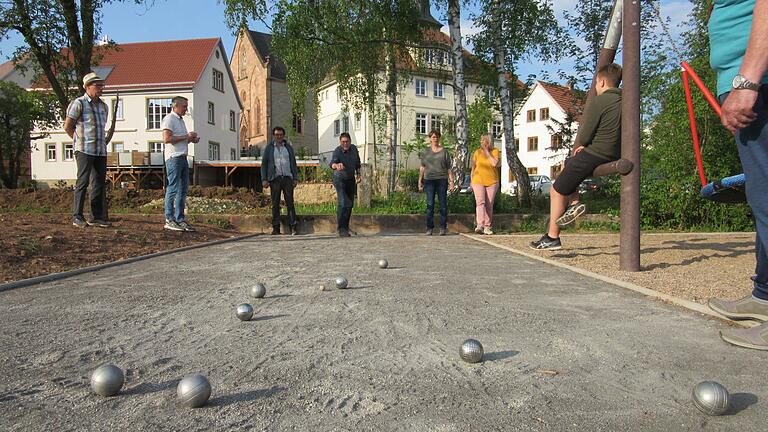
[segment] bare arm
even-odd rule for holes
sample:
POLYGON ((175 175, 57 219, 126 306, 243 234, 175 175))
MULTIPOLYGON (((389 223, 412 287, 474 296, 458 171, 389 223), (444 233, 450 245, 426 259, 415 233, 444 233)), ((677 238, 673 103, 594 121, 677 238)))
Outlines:
POLYGON ((176 136, 172 135, 172 132, 168 129, 163 129, 163 142, 169 144, 174 144, 181 141, 193 141, 189 134, 184 135, 180 136, 176 136))
POLYGON ((74 139, 75 125, 75 120, 69 117, 66 117, 64 125, 64 129, 65 131, 69 137, 74 139))
POLYGON ((483 149, 483 150, 487 158, 490 160, 493 167, 497 167, 498 163, 499 163, 499 159, 495 158, 492 153, 488 150, 484 148, 483 149))
MULTIPOLYGON (((745 55, 740 68, 740 73, 750 81, 759 83, 768 68, 768 33, 764 30, 768 24, 768 0, 756 0, 752 16, 752 27, 745 55)), ((757 116, 752 109, 757 98, 757 92, 752 90, 741 89, 731 91, 722 108, 721 120, 723 125, 733 133, 745 127, 755 120, 757 116)))
POLYGON ((425 168, 422 164, 419 169, 418 185, 418 189, 421 191, 423 188, 423 178, 425 170, 425 168))

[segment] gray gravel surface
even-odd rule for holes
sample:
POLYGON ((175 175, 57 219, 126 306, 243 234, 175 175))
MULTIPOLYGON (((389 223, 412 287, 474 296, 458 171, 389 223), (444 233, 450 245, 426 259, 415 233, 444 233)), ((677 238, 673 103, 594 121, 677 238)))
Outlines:
POLYGON ((342 239, 318 236, 276 237, 266 236, 184 252, 49 283, 0 293, 0 431, 54 430, 127 430, 468 431, 491 430, 528 431, 765 431, 768 423, 765 353, 730 347, 716 335, 725 324, 633 294, 620 288, 456 236, 383 236, 342 239), (724 417, 707 417, 694 409, 689 395, 696 382, 712 379, 730 388, 736 408, 724 417), (214 389, 207 407, 191 410, 176 403, 175 388, 180 377, 197 371, 208 377, 214 389), (126 385, 117 397, 105 398, 91 394, 88 382, 91 371, 107 361, 126 370, 126 385), (459 360, 458 350, 464 338, 480 339, 486 351, 484 362, 470 365, 459 360), (256 312, 252 322, 240 322, 234 314, 237 304, 251 302, 256 312), (258 281, 267 284, 265 299, 248 298, 246 288, 258 281), (320 291, 339 274, 350 280, 350 289, 320 291), (390 269, 378 269, 379 258, 389 259, 390 269))

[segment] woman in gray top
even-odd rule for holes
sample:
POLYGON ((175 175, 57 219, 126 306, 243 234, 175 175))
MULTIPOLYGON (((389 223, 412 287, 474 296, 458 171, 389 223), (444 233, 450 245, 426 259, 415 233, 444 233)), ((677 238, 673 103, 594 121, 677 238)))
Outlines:
POLYGON ((440 235, 445 235, 447 224, 447 195, 449 184, 453 185, 453 174, 450 169, 451 161, 448 152, 440 143, 440 131, 432 130, 429 135, 431 145, 420 154, 421 163, 418 183, 419 191, 423 190, 426 194, 427 205, 426 212, 426 235, 432 235, 434 228, 434 215, 435 193, 438 197, 440 206, 440 235))

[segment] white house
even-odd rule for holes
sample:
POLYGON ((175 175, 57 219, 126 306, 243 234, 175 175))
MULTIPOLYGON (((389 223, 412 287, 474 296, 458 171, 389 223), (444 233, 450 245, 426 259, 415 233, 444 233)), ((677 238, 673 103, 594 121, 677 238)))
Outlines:
MULTIPOLYGON (((401 87, 397 100, 397 116, 398 128, 396 140, 399 146, 397 157, 401 163, 407 156, 402 150, 403 143, 413 141, 417 134, 424 135, 427 142, 426 134, 432 129, 443 130, 453 128, 455 112, 454 103, 454 93, 451 85, 452 58, 446 50, 450 45, 450 37, 439 31, 441 24, 430 15, 427 8, 422 14, 427 40, 437 48, 409 49, 410 57, 402 61, 401 67, 411 68, 412 76, 409 83, 401 87)), ((326 156, 338 146, 340 133, 349 132, 355 145, 359 148, 361 160, 370 162, 373 154, 373 142, 379 143, 379 151, 383 153, 386 140, 384 136, 385 127, 376 129, 367 109, 358 111, 345 109, 338 92, 338 83, 330 80, 318 88, 318 144, 320 157, 326 156)), ((479 60, 465 51, 465 67, 467 103, 471 104, 478 97, 488 97, 488 89, 475 78, 472 67, 479 67, 479 60)), ((409 158, 409 168, 416 168, 416 154, 411 154, 409 158)), ((383 113, 385 102, 382 97, 376 109, 383 113)))
MULTIPOLYGON (((150 152, 152 165, 162 165, 162 134, 160 123, 163 117, 171 111, 171 100, 175 95, 189 98, 189 111, 184 120, 189 131, 197 131, 201 138, 199 143, 189 146, 190 161, 213 160, 239 160, 238 131, 241 105, 224 47, 219 38, 200 39, 122 44, 105 52, 99 66, 92 68, 107 81, 103 98, 110 106, 110 117, 117 116, 115 132, 107 151, 117 153, 150 152), (115 100, 119 92, 120 103, 115 110, 115 100)), ((42 184, 53 184, 62 179, 71 184, 76 178, 76 164, 74 160, 72 141, 62 129, 49 131, 50 136, 33 144, 31 159, 33 179, 42 184)), ((201 183, 210 183, 205 179, 201 179, 201 183)))
MULTIPOLYGON (((514 128, 516 146, 520 160, 530 174, 544 174, 555 180, 562 167, 563 162, 568 154, 568 149, 563 147, 563 137, 558 132, 562 126, 555 122, 566 123, 566 117, 568 112, 574 113, 573 120, 569 126, 575 132, 578 127, 578 115, 581 111, 581 103, 574 89, 540 81, 536 81, 532 87, 527 98, 519 108, 516 114, 514 128)), ((506 150, 502 145, 503 163, 501 173, 502 190, 507 190, 508 185, 514 180, 514 176, 507 163, 506 150)))

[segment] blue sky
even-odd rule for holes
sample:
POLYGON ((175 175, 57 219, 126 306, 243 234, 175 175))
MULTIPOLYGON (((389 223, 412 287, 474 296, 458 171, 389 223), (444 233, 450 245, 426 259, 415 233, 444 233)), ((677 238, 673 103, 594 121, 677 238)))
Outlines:
MULTIPOLYGON (((236 39, 226 26, 224 18, 224 6, 213 0, 155 0, 150 7, 138 5, 131 1, 109 4, 103 8, 103 18, 102 33, 118 43, 215 37, 221 37, 230 57, 236 39)), ((672 32, 677 34, 676 25, 684 21, 692 6, 689 0, 663 0, 661 10, 663 16, 669 16, 673 24, 672 32)), ((530 74, 541 76, 543 71, 555 76, 559 68, 569 72, 573 62, 566 61, 555 64, 521 64, 519 68, 519 76, 524 79, 530 74)), ((4 62, 20 44, 21 39, 19 35, 13 35, 8 39, 0 41, 0 56, 4 62)), ((552 0, 557 17, 562 18, 563 11, 575 9, 576 0, 552 0)), ((468 18, 471 11, 462 11, 462 30, 464 36, 476 32, 468 18)), ((254 30, 269 32, 269 28, 262 22, 253 22, 250 27, 254 30)), ((433 10, 433 14, 440 22, 446 22, 444 7, 442 10, 433 10)))

